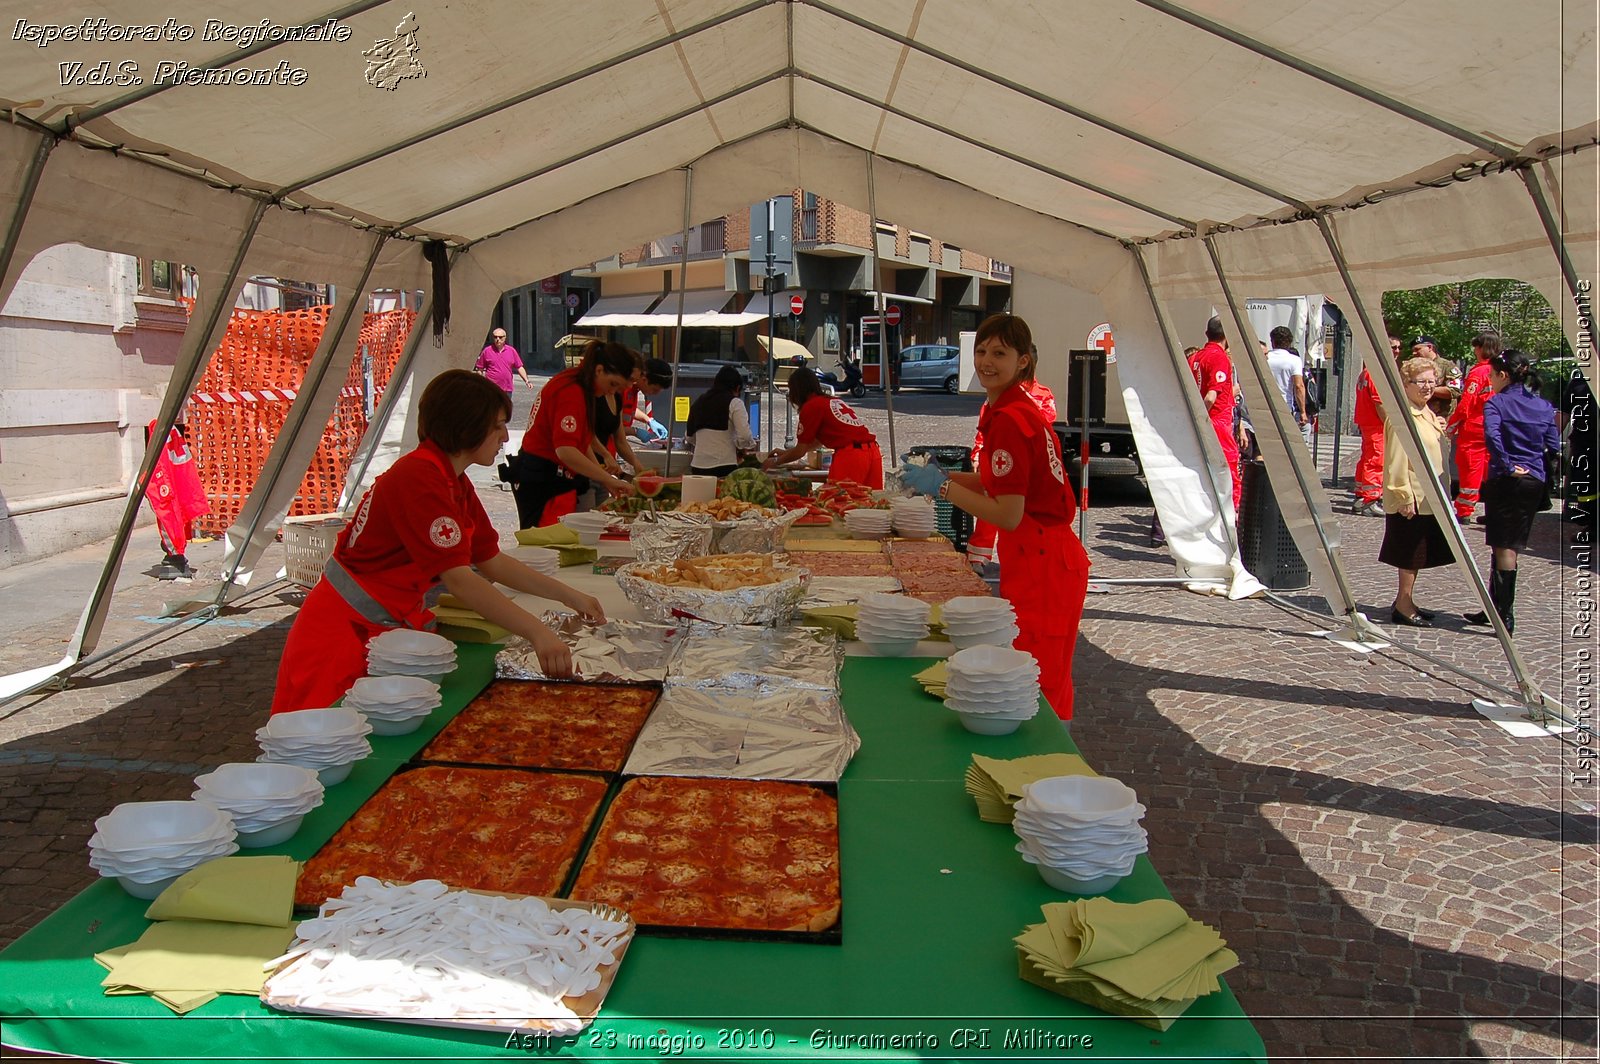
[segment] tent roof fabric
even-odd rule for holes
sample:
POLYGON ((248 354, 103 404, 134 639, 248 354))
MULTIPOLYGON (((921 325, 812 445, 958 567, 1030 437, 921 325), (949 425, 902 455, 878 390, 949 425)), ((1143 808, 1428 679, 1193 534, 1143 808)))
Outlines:
MULTIPOLYGON (((1025 210, 1134 242, 1357 204, 1373 193, 1448 178, 1461 167, 1592 142, 1597 118, 1594 6, 1568 0, 1510 7, 1497 0, 1065 0, 1042 5, 1028 0, 880 0, 864 5, 817 0, 609 0, 604 5, 486 0, 474 4, 359 2, 335 9, 307 0, 274 3, 271 27, 335 21, 342 40, 264 40, 247 49, 204 32, 209 25, 255 30, 262 8, 246 0, 173 0, 161 10, 168 23, 197 29, 191 40, 14 42, 0 80, 0 101, 50 129, 345 218, 468 244, 558 213, 774 129, 797 128, 973 189, 996 189, 1025 210), (422 75, 377 88, 364 55, 402 26, 412 27, 422 75), (62 85, 64 64, 101 62, 111 48, 137 66, 144 85, 62 85), (175 75, 235 79, 262 71, 300 84, 172 84, 175 75)), ((90 0, 67 0, 50 13, 70 28, 102 9, 90 0)))

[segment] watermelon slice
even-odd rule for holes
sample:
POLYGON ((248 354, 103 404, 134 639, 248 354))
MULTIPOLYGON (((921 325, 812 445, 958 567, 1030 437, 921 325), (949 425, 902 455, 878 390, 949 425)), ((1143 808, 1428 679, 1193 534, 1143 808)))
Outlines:
POLYGON ((666 479, 660 476, 648 475, 641 475, 635 479, 635 487, 638 494, 647 498, 653 498, 659 496, 666 486, 666 479))

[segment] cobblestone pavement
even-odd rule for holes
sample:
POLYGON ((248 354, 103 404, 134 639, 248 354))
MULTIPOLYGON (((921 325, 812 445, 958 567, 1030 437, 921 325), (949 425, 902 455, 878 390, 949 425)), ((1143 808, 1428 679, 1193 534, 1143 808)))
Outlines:
MULTIPOLYGON (((1395 632, 1396 648, 1359 655, 1311 635, 1319 623, 1271 600, 1228 601, 1162 586, 1119 586, 1088 601, 1075 670, 1080 701, 1073 733, 1093 764, 1137 788, 1148 808, 1151 857, 1178 900, 1196 917, 1219 926, 1244 963, 1228 978, 1276 1058, 1512 1060, 1596 1059, 1597 804, 1591 764, 1573 743, 1550 737, 1517 739, 1470 709, 1470 698, 1494 693, 1470 674, 1504 684, 1509 674, 1493 637, 1451 618, 1477 605, 1448 568, 1422 575, 1418 598, 1441 613, 1439 628, 1395 632), (1399 648, 1421 648, 1469 675, 1459 675, 1399 648)), ((152 619, 173 590, 140 572, 159 555, 143 530, 118 589, 102 649, 139 635, 145 640, 77 675, 67 691, 0 706, 0 942, 8 942, 91 881, 84 848, 93 820, 119 801, 188 797, 193 775, 216 763, 254 756, 252 731, 264 717, 284 636, 301 593, 287 584, 262 587, 216 622, 162 629, 152 619)), ((1574 705, 1593 694, 1593 678, 1576 667, 1595 639, 1570 634, 1593 603, 1593 587, 1569 554, 1574 527, 1544 514, 1521 573, 1518 644, 1537 682, 1574 705)), ((59 659, 99 560, 96 548, 0 573, 5 598, 29 607, 4 611, 0 668, 10 671, 59 659)), ((1170 577, 1170 557, 1149 542, 1149 500, 1136 485, 1101 489, 1088 528, 1096 577, 1170 577)), ((1373 561, 1383 522, 1344 514, 1339 520, 1351 582, 1369 616, 1387 618, 1394 573, 1373 561)), ((899 396, 901 445, 959 443, 972 426, 961 400, 899 396)), ((482 472, 483 498, 503 528, 511 527, 512 503, 482 472)), ((216 544, 191 552, 204 574, 216 575, 216 544)), ((1286 601, 1326 609, 1302 593, 1286 601)))

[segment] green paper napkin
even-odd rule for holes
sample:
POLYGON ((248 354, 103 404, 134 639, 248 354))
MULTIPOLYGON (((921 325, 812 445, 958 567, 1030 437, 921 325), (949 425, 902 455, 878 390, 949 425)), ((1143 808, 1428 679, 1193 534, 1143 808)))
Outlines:
POLYGON ((557 546, 579 544, 580 540, 577 532, 559 523, 554 525, 518 530, 515 534, 518 543, 524 546, 557 546))

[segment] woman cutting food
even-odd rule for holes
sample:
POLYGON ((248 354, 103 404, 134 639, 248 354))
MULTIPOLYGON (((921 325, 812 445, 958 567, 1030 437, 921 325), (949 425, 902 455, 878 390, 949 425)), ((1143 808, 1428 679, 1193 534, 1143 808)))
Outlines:
POLYGON ((580 365, 553 376, 538 394, 513 472, 513 489, 518 509, 519 529, 554 525, 562 515, 575 511, 579 494, 593 481, 614 495, 625 495, 631 490, 626 482, 611 473, 595 458, 594 404, 628 386, 636 367, 632 353, 621 344, 594 340, 585 346, 580 365))
POLYGON ((271 711, 275 713, 330 706, 366 673, 368 640, 387 629, 427 627, 433 616, 423 605, 424 594, 437 582, 487 620, 529 640, 548 676, 571 675, 571 651, 546 625, 495 588, 495 583, 560 602, 597 624, 605 619, 598 601, 501 553, 496 532, 465 472, 470 465, 493 466, 508 435, 511 401, 492 381, 465 370, 448 370, 428 384, 419 402, 418 429, 422 442, 377 479, 362 500, 295 621, 284 648, 271 711))
POLYGON ((762 465, 766 470, 794 460, 819 446, 831 448, 834 453, 828 476, 828 481, 851 481, 880 490, 884 484, 882 454, 875 436, 851 407, 839 399, 826 396, 814 371, 803 367, 795 370, 788 381, 787 395, 790 406, 799 412, 795 447, 774 451, 762 465))
POLYGON ((1033 655, 1039 664, 1041 692, 1064 723, 1073 717, 1072 655, 1087 592, 1089 562, 1086 554, 1070 525, 1076 508, 1067 485, 1057 436, 1026 387, 1036 357, 1029 327, 1020 317, 1002 314, 985 319, 975 335, 975 371, 988 396, 977 423, 984 442, 984 460, 979 471, 947 473, 936 463, 913 465, 902 461, 901 478, 916 491, 942 499, 999 528, 1000 592, 1014 606, 1020 631, 1014 646, 1033 655))

